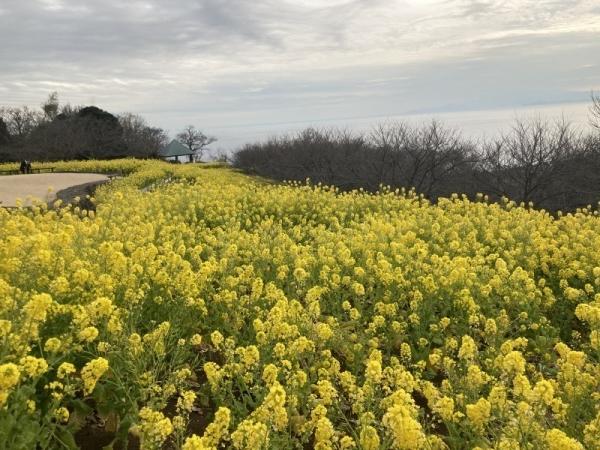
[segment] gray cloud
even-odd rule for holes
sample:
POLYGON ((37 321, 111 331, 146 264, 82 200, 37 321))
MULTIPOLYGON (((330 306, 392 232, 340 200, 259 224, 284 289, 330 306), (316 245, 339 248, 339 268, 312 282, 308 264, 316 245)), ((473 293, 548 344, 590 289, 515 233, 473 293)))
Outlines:
POLYGON ((74 103, 94 103, 113 111, 133 111, 148 115, 156 123, 174 131, 189 122, 235 133, 234 128, 338 120, 355 117, 385 117, 407 113, 502 108, 538 103, 583 101, 591 88, 600 88, 600 11, 595 0, 260 0, 148 0, 144 1, 90 0, 2 0, 0 14, 0 104, 39 104, 49 91, 57 90, 64 100, 74 103))

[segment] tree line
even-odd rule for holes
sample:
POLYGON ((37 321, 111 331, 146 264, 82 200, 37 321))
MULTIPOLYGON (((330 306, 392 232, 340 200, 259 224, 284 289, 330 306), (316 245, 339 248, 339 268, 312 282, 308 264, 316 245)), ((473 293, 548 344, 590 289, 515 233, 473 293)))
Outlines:
MULTIPOLYGON (((79 159, 103 159, 124 157, 155 158, 160 156, 160 151, 169 143, 169 136, 162 128, 150 126, 142 116, 131 113, 115 115, 96 106, 73 106, 69 104, 61 105, 55 91, 42 104, 40 110, 27 107, 0 107, 0 162, 27 160, 45 161, 79 159)), ((192 151, 198 160, 202 158, 207 146, 217 139, 206 135, 190 124, 177 134, 177 139, 192 151)))
POLYGON ((362 188, 374 192, 383 186, 412 189, 433 201, 457 193, 465 194, 472 198, 479 194, 487 195, 493 202, 505 198, 553 211, 568 211, 600 202, 600 97, 593 94, 590 112, 591 132, 584 132, 576 129, 566 121, 551 122, 540 119, 516 120, 511 129, 496 138, 477 142, 465 138, 457 131, 435 121, 419 126, 413 126, 400 122, 390 122, 376 126, 370 133, 358 133, 345 130, 309 128, 296 134, 272 138, 265 142, 246 145, 233 156, 234 166, 245 171, 278 180, 304 180, 308 178, 314 183, 333 185, 345 190, 362 188))

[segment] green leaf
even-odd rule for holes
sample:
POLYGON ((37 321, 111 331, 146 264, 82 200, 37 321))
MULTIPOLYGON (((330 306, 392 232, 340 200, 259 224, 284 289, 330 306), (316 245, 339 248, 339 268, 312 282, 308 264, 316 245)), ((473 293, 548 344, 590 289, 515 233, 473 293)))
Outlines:
POLYGON ((76 411, 86 416, 92 413, 93 409, 90 405, 86 404, 83 400, 79 399, 74 399, 71 403, 75 411, 76 411))
POLYGON ((437 336, 436 336, 431 339, 431 341, 432 343, 438 345, 443 345, 444 343, 444 341, 441 337, 437 336))
POLYGON ((132 416, 128 415, 121 420, 118 428, 116 434, 116 441, 119 442, 126 443, 128 437, 129 431, 133 422, 132 416))
POLYGON ((60 441, 61 444, 68 449, 73 450, 78 450, 79 448, 72 433, 66 429, 62 428, 55 431, 55 438, 60 441))

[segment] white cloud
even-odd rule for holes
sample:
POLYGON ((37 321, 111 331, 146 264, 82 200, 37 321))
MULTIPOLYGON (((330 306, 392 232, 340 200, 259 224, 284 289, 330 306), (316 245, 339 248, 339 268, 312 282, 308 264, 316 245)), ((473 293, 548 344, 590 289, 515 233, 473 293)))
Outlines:
POLYGON ((63 9, 64 8, 64 4, 62 0, 38 0, 41 4, 44 9, 50 11, 59 11, 63 9))
POLYGON ((156 123, 173 129, 192 121, 226 127, 235 124, 307 121, 325 118, 370 115, 391 115, 409 111, 510 107, 528 103, 582 100, 591 88, 600 88, 600 73, 582 67, 600 63, 600 10, 596 0, 318 0, 151 0, 126 2, 121 0, 42 0, 35 2, 4 0, 0 12, 0 68, 1 103, 38 105, 49 90, 58 90, 62 98, 73 103, 95 102, 112 111, 130 110, 151 114, 156 123))

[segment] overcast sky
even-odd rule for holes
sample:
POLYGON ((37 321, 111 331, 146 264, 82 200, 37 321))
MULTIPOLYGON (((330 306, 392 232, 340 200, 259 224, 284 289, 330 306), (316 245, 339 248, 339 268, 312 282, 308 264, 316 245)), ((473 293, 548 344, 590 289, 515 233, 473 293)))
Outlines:
POLYGON ((50 91, 58 91, 61 99, 75 104, 95 104, 114 113, 129 111, 143 114, 153 124, 175 132, 189 122, 218 137, 224 147, 232 147, 247 139, 258 139, 275 130, 293 129, 309 124, 350 125, 410 114, 441 115, 463 111, 536 109, 540 105, 568 105, 581 116, 591 89, 600 89, 600 0, 77 0, 0 0, 0 104, 38 106, 50 91))

